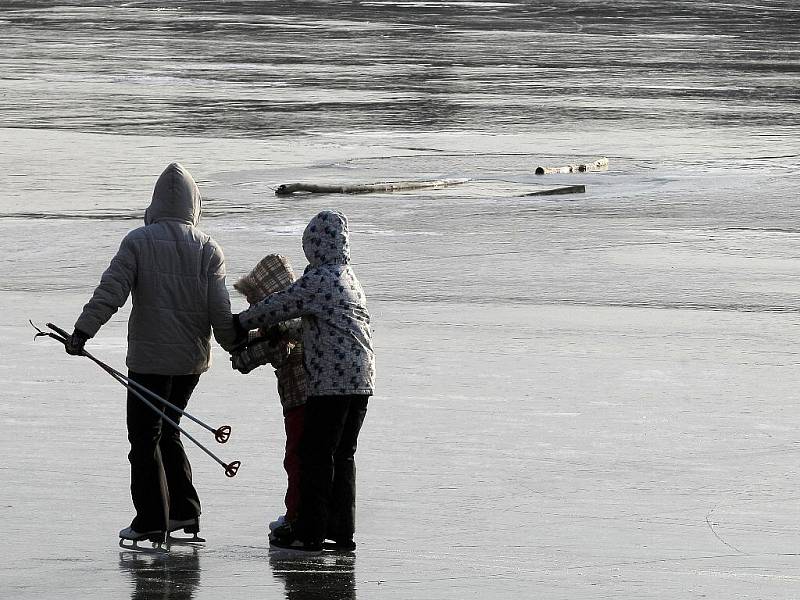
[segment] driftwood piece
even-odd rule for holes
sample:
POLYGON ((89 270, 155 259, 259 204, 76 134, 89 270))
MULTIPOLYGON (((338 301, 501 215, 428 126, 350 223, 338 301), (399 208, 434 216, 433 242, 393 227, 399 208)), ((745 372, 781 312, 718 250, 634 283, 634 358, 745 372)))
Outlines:
POLYGON ((522 194, 522 196, 556 195, 561 194, 585 193, 585 185, 574 185, 572 186, 567 186, 545 190, 538 191, 522 194))
POLYGON ((468 182, 471 179, 441 179, 439 180, 417 181, 405 181, 359 184, 337 184, 321 185, 301 183, 282 184, 275 190, 275 194, 280 196, 293 194, 297 192, 316 193, 338 193, 355 194, 364 193, 409 190, 449 186, 468 182))
POLYGON ((607 170, 609 162, 607 158, 603 157, 591 163, 579 164, 572 164, 560 167, 552 167, 538 166, 535 170, 535 175, 578 173, 583 172, 607 170))

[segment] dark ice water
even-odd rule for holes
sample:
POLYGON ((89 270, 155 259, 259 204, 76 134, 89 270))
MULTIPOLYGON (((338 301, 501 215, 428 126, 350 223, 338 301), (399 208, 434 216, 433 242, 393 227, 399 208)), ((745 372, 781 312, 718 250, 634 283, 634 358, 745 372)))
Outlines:
POLYGON ((760 128, 797 127, 800 9, 793 0, 765 0, 761 2, 631 1, 594 2, 570 0, 539 2, 417 1, 200 1, 181 3, 134 1, 87 7, 85 2, 39 2, 6 0, 0 8, 2 86, 0 126, 49 128, 118 133, 263 137, 341 131, 475 131, 535 133, 542 128, 575 128, 603 122, 626 128, 706 126, 760 128))

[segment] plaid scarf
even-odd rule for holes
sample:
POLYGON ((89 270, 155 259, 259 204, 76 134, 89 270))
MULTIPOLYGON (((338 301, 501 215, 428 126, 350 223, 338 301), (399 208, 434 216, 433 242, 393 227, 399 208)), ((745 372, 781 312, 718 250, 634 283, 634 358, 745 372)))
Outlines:
POLYGON ((283 290, 294 282, 296 278, 287 258, 279 254, 269 254, 260 260, 250 273, 240 278, 233 287, 245 296, 252 305, 256 303, 272 293, 283 290))
MULTIPOLYGON (((306 381, 302 347, 299 341, 282 340, 275 345, 262 340, 267 331, 250 332, 250 343, 248 349, 251 359, 258 364, 273 364, 278 382, 278 391, 284 411, 304 404, 307 396, 306 381)), ((287 258, 279 254, 270 254, 263 257, 253 269, 234 284, 234 288, 245 296, 250 303, 255 303, 267 296, 284 289, 293 283, 296 278, 287 258)), ((284 333, 290 334, 289 328, 285 328, 284 333)))

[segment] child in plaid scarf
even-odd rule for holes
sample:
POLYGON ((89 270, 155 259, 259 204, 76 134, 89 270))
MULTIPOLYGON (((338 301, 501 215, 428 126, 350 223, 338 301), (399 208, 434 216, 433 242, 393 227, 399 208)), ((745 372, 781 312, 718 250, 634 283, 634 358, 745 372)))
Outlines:
MULTIPOLYGON (((287 474, 288 483, 285 498, 286 514, 270 524, 270 529, 296 519, 299 505, 300 469, 299 444, 302 436, 306 397, 306 378, 303 362, 303 352, 300 337, 299 318, 266 329, 262 328, 252 332, 246 348, 233 353, 231 357, 233 368, 245 374, 262 365, 271 364, 275 369, 278 391, 283 410, 286 439, 285 454, 283 464, 287 474)), ((270 295, 287 287, 296 280, 290 264, 283 255, 271 254, 263 258, 252 271, 234 284, 234 288, 244 295, 249 304, 253 305, 270 295)))

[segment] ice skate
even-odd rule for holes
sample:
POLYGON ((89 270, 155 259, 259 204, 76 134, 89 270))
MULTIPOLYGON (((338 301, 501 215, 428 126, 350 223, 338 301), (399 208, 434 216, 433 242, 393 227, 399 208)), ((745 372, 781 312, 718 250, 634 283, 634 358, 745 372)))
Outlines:
POLYGON ((282 526, 287 523, 285 515, 281 515, 275 520, 269 523, 268 527, 270 532, 274 532, 278 528, 282 526))
POLYGON ((269 538, 270 551, 284 552, 290 554, 310 556, 319 555, 324 551, 321 542, 304 542, 296 538, 285 538, 273 536, 269 538))
POLYGON ((314 542, 302 541, 296 537, 290 523, 286 522, 281 526, 276 527, 269 535, 270 551, 277 551, 286 552, 290 554, 305 555, 318 555, 323 553, 322 542, 314 542))
POLYGON ((207 542, 204 538, 198 536, 199 530, 199 518, 195 518, 184 520, 176 520, 170 519, 168 529, 168 544, 188 544, 192 545, 207 542), (182 529, 184 533, 193 535, 193 537, 173 536, 172 533, 182 529))
POLYGON ((164 546, 165 538, 165 532, 159 531, 138 532, 131 527, 127 527, 119 532, 119 545, 122 549, 139 552, 160 554, 169 552, 168 547, 164 546), (152 543, 152 548, 142 547, 137 544, 141 541, 148 541, 152 543))

